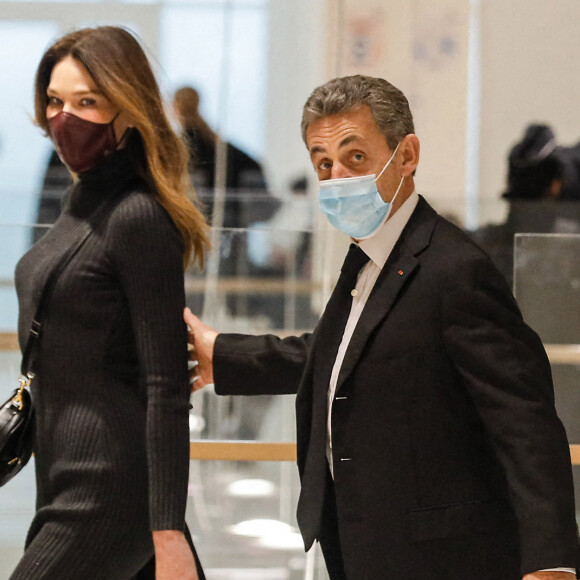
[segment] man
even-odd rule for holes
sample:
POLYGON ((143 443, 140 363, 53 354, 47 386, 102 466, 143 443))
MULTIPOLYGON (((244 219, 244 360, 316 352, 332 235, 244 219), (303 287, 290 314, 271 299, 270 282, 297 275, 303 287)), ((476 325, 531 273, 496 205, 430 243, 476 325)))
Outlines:
POLYGON ((298 463, 302 486, 297 515, 306 549, 319 540, 332 580, 521 580, 572 580, 576 564, 577 544, 570 460, 566 435, 554 409, 550 367, 539 338, 523 321, 506 283, 484 253, 457 228, 442 218, 414 190, 413 176, 419 162, 419 146, 407 100, 401 92, 383 79, 358 76, 336 79, 314 90, 303 110, 302 133, 321 184, 320 204, 332 223, 355 239, 337 284, 314 334, 287 338, 218 334, 186 311, 186 321, 192 327, 201 376, 198 384, 214 382, 218 394, 296 393, 298 463))
POLYGON ((234 228, 248 227, 252 222, 270 219, 281 203, 269 193, 264 173, 260 164, 246 153, 229 142, 222 143, 219 136, 210 127, 200 112, 200 95, 193 87, 185 86, 178 89, 173 96, 173 111, 181 127, 190 151, 190 166, 193 183, 204 205, 204 210, 209 221, 213 221, 214 190, 219 169, 216 167, 219 145, 223 143, 225 166, 224 185, 227 191, 227 196, 223 222, 219 227, 234 228))

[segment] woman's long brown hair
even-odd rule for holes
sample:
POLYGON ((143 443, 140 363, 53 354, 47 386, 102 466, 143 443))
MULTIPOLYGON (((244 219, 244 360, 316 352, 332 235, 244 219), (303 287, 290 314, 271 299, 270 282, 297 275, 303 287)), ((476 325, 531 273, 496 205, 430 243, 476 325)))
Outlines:
POLYGON ((173 130, 165 113, 159 88, 149 62, 139 43, 129 31, 121 27, 104 26, 74 31, 55 42, 45 53, 37 69, 35 85, 35 115, 37 124, 48 134, 48 124, 46 113, 48 102, 47 89, 54 66, 68 55, 82 63, 105 96, 120 110, 126 113, 130 123, 140 134, 144 149, 148 175, 159 201, 168 212, 181 232, 185 246, 185 265, 193 258, 203 267, 205 249, 209 247, 208 227, 198 205, 188 172, 189 153, 186 146, 173 130))

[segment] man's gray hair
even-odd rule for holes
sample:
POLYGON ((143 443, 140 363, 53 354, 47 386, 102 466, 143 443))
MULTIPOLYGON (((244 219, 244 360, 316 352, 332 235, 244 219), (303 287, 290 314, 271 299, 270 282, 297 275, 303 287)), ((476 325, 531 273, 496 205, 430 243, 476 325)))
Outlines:
POLYGON ((406 135, 414 133, 414 124, 408 101, 404 94, 398 89, 387 81, 381 78, 359 75, 334 79, 315 89, 310 96, 304 106, 301 125, 302 135, 305 144, 308 126, 313 121, 335 114, 347 112, 367 105, 378 128, 385 137, 390 148, 394 149, 397 145, 406 135))

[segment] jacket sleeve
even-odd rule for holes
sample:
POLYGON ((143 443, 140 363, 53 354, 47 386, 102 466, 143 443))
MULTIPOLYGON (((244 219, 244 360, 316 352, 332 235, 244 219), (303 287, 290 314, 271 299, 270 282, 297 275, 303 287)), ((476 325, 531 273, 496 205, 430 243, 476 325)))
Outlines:
POLYGON ((123 201, 115 211, 112 232, 112 247, 117 270, 130 312, 140 371, 140 377, 146 400, 146 453, 148 466, 150 526, 152 530, 184 529, 189 465, 189 444, 188 405, 190 392, 187 371, 187 330, 182 315, 185 304, 184 286, 183 247, 181 236, 166 212, 150 195, 135 194, 123 201))
POLYGON ((213 361, 216 394, 225 395, 296 394, 305 368, 309 348, 312 338, 312 334, 304 334, 299 337, 290 337, 282 339, 272 335, 255 336, 236 334, 219 334, 216 340, 213 361))
POLYGON ((442 312, 443 337, 446 349, 472 398, 497 455, 506 472, 509 489, 519 526, 522 561, 522 575, 545 568, 577 566, 578 549, 570 455, 566 433, 556 413, 550 365, 539 336, 524 322, 515 301, 503 279, 490 263, 483 258, 469 267, 469 276, 455 276, 455 287, 444 294, 442 312))

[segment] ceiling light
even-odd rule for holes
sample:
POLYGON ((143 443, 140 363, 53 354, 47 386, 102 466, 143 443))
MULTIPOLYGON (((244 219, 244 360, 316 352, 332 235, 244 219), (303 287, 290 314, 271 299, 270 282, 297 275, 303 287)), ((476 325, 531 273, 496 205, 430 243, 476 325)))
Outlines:
POLYGON ((232 496, 239 497, 269 497, 273 496, 276 490, 276 486, 270 481, 262 479, 242 479, 230 483, 227 487, 227 493, 232 496))
POLYGON ((295 531, 293 527, 286 523, 277 520, 265 519, 255 519, 243 521, 228 528, 228 531, 234 534, 255 537, 259 537, 281 535, 288 534, 295 531))

